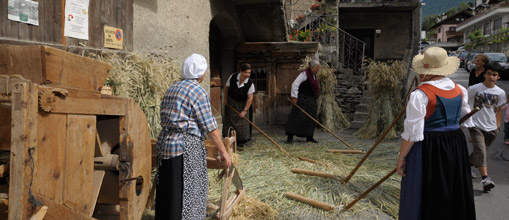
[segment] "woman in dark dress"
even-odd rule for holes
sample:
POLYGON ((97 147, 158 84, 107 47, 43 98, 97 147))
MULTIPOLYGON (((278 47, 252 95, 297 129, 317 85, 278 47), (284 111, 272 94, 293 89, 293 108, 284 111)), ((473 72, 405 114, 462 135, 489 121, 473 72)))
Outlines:
POLYGON ((478 54, 475 58, 473 62, 474 62, 475 66, 470 72, 469 78, 469 82, 468 86, 469 86, 484 82, 485 78, 484 79, 485 70, 485 66, 488 62, 489 64, 489 59, 486 55, 482 54, 478 54))
POLYGON ((228 107, 225 107, 225 116, 223 120, 223 136, 225 137, 229 136, 228 131, 231 126, 235 129, 237 137, 237 143, 239 147, 243 146, 250 140, 251 136, 249 124, 241 117, 249 116, 249 111, 253 100, 255 89, 254 85, 250 79, 251 71, 251 65, 247 63, 241 65, 241 71, 233 74, 228 78, 224 91, 224 106, 229 105, 236 109, 240 114, 237 113, 228 107))
POLYGON ((446 77, 456 71, 459 66, 459 61, 457 57, 449 57, 444 49, 437 47, 432 47, 427 49, 423 55, 416 55, 413 60, 412 66, 415 72, 419 73, 421 84, 410 96, 407 107, 401 146, 396 167, 398 174, 402 176, 399 213, 399 220, 410 220, 453 219, 472 220, 476 218, 470 167, 466 139, 459 125, 460 117, 470 112, 467 90, 446 77))
POLYGON ((286 134, 288 136, 287 143, 292 143, 294 135, 301 137, 306 137, 306 142, 319 143, 313 137, 316 123, 295 106, 296 104, 313 117, 316 118, 318 105, 317 102, 320 92, 319 83, 316 75, 320 69, 320 65, 319 61, 313 60, 309 63, 309 68, 301 72, 297 77, 292 84, 291 95, 291 101, 293 106, 285 128, 286 134))

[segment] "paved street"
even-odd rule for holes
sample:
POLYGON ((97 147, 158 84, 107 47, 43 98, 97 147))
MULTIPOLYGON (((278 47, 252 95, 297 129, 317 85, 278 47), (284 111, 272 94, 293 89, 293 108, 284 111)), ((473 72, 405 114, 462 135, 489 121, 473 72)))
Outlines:
MULTIPOLYGON (((476 205, 477 219, 484 220, 505 220, 509 219, 509 145, 504 145, 503 124, 502 126, 502 130, 488 150, 488 171, 489 175, 497 186, 489 193, 482 193, 481 177, 477 169, 476 172, 478 178, 473 180, 474 193, 476 205)), ((460 68, 457 72, 450 77, 453 81, 466 87, 468 84, 468 74, 465 69, 460 68)), ((498 81, 496 84, 507 92, 509 92, 509 81, 498 81)), ((471 152, 471 143, 469 143, 469 149, 471 152)), ((469 139, 468 131, 465 133, 469 139)))

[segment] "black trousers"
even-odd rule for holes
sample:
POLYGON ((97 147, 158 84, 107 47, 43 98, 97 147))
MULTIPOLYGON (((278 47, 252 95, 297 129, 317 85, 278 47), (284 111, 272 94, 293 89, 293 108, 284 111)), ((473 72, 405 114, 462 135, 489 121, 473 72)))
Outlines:
POLYGON ((183 155, 179 156, 174 158, 161 160, 161 165, 158 171, 158 179, 156 189, 155 220, 179 220, 182 218, 183 190, 183 155))

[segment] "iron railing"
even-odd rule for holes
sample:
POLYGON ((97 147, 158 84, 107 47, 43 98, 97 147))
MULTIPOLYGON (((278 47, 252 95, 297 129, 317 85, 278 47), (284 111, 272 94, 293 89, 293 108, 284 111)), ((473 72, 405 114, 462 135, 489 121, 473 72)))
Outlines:
POLYGON ((334 24, 337 18, 337 15, 319 15, 312 13, 308 13, 299 26, 291 35, 293 34, 293 40, 297 40, 315 42, 319 42, 324 47, 328 48, 332 47, 335 48, 336 56, 337 60, 346 68, 352 69, 355 74, 362 75, 362 66, 365 48, 365 43, 359 39, 339 28, 334 24), (296 32, 301 34, 303 36, 295 37, 296 32))

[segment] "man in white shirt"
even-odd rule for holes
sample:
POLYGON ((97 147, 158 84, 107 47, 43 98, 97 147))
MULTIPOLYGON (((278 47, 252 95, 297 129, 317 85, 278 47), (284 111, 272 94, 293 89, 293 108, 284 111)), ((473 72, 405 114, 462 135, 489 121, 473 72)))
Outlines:
POLYGON ((482 178, 483 191, 486 193, 496 186, 495 185, 488 175, 486 156, 487 149, 495 138, 498 133, 499 133, 502 119, 502 114, 501 107, 506 103, 506 94, 502 89, 495 85, 496 81, 500 79, 501 67, 497 62, 490 62, 485 67, 485 79, 483 83, 476 84, 468 88, 469 100, 469 105, 474 108, 479 107, 480 111, 473 115, 472 118, 473 127, 469 128, 469 132, 471 136, 473 145, 473 151, 470 156, 470 160, 471 164, 478 168, 482 178))

